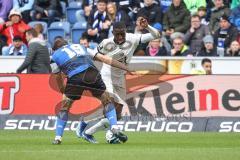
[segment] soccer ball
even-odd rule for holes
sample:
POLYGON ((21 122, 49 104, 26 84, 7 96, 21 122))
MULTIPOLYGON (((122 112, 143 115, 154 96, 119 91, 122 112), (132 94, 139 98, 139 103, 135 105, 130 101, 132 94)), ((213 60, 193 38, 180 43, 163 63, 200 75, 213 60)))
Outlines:
POLYGON ((117 137, 116 136, 111 130, 108 130, 106 133, 106 137, 105 135, 107 142, 107 143, 112 144, 119 144, 120 142, 119 138, 117 137))

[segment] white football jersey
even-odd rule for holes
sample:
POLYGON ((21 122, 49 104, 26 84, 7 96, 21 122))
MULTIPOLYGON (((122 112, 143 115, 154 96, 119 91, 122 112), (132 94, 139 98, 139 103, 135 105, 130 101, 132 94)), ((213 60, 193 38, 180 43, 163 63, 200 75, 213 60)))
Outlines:
MULTIPOLYGON (((102 54, 107 55, 120 62, 127 64, 129 63, 134 53, 140 42, 141 38, 141 34, 138 34, 126 33, 126 40, 124 44, 119 45, 114 42, 113 37, 106 39, 101 42, 98 47, 98 52, 102 54)), ((103 64, 101 71, 100 71, 103 78, 104 79, 106 79, 106 77, 110 78, 111 76, 112 83, 116 85, 121 85, 123 84, 125 71, 114 67, 112 67, 106 64, 103 64)))

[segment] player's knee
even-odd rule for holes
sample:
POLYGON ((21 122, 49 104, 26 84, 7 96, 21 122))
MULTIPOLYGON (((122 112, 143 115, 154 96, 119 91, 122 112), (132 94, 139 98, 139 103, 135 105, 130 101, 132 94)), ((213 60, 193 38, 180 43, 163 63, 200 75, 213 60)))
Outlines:
POLYGON ((121 113, 117 113, 117 121, 121 120, 122 118, 122 117, 121 113))
POLYGON ((108 104, 112 102, 110 97, 108 93, 104 92, 100 98, 101 101, 104 107, 105 106, 108 104))
POLYGON ((71 99, 64 95, 62 103, 62 107, 61 110, 65 110, 68 111, 71 107, 74 100, 71 99))

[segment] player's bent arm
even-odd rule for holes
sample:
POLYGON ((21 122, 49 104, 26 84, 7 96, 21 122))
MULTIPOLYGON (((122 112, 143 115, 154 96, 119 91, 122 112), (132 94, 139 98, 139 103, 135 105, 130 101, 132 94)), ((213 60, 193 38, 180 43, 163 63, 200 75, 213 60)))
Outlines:
POLYGON ((64 75, 59 68, 57 64, 52 61, 52 63, 50 64, 52 72, 53 74, 54 72, 54 76, 56 80, 56 82, 58 87, 62 94, 63 93, 64 93, 65 88, 64 81, 65 76, 64 75))
POLYGON ((156 39, 160 38, 161 36, 159 31, 153 27, 149 25, 148 26, 146 29, 150 32, 146 34, 143 34, 141 38, 141 43, 145 43, 150 41, 156 39))
POLYGON ((115 60, 110 57, 106 55, 98 54, 96 54, 94 58, 97 60, 112 66, 126 71, 129 72, 130 72, 130 71, 127 66, 122 63, 117 61, 118 60, 115 60))
POLYGON ((63 93, 64 93, 65 88, 64 81, 64 75, 60 72, 56 73, 55 75, 58 87, 62 94, 63 93))

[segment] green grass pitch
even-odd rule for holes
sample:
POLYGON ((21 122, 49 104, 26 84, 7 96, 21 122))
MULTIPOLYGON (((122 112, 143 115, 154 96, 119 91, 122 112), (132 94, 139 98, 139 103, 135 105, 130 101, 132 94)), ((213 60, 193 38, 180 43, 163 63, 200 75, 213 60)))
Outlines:
POLYGON ((178 133, 149 133, 143 132, 127 133, 129 140, 126 144, 114 145, 106 144, 104 132, 101 132, 96 135, 97 140, 101 143, 97 144, 90 144, 81 139, 77 139, 74 132, 65 132, 63 143, 58 146, 53 146, 51 142, 54 136, 54 131, 6 131, 0 130, 0 160, 69 160, 90 160, 94 159, 98 160, 102 159, 107 160, 129 159, 134 160, 150 159, 163 160, 240 160, 240 133, 184 133, 186 134, 178 133))

